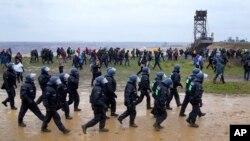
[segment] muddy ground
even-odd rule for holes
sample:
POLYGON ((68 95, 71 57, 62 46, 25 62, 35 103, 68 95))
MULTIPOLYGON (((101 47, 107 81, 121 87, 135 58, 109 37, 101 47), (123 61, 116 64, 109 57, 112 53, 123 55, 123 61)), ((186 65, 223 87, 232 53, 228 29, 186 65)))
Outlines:
MULTIPOLYGON (((3 141, 61 141, 77 141, 81 140, 92 141, 101 141, 105 140, 110 141, 127 141, 131 140, 156 141, 166 140, 171 141, 229 141, 229 124, 249 124, 250 120, 250 112, 247 108, 250 107, 250 96, 244 95, 236 96, 232 96, 208 94, 204 94, 204 106, 202 107, 202 111, 207 113, 205 117, 198 118, 197 122, 200 126, 198 129, 190 128, 183 117, 178 116, 180 108, 176 107, 175 101, 170 102, 173 109, 172 111, 168 111, 168 116, 166 121, 162 124, 165 128, 158 132, 155 131, 152 125, 155 121, 149 110, 146 110, 146 100, 144 99, 142 103, 137 107, 137 115, 136 122, 139 127, 137 128, 130 128, 128 125, 128 119, 124 120, 123 125, 120 125, 116 118, 107 119, 106 126, 111 131, 107 133, 98 133, 98 125, 92 128, 89 128, 86 135, 81 131, 81 125, 93 117, 93 114, 89 102, 89 96, 91 89, 88 83, 81 82, 79 92, 81 100, 80 103, 81 112, 71 112, 74 120, 65 120, 64 114, 61 110, 59 111, 62 121, 67 128, 72 131, 67 135, 62 134, 55 125, 53 121, 50 122, 49 127, 52 131, 51 133, 42 133, 40 130, 42 122, 32 113, 28 111, 23 121, 28 125, 24 128, 19 127, 17 123, 17 118, 20 107, 20 103, 19 92, 20 84, 18 85, 17 94, 15 100, 18 108, 17 112, 5 107, 1 104, 0 107, 0 140, 3 141)), ((125 110, 125 106, 123 104, 123 91, 125 83, 120 85, 118 85, 117 113, 121 114, 125 110)), ((4 90, 0 90, 0 102, 7 96, 4 90)), ((45 109, 42 105, 38 105, 44 114, 45 113, 45 109)), ((191 106, 189 105, 186 111, 187 114, 191 111, 191 106)), ((182 101, 185 95, 181 94, 181 99, 182 101)), ((37 95, 41 94, 39 87, 37 95)), ((73 110, 72 104, 71 106, 71 111, 73 110)))

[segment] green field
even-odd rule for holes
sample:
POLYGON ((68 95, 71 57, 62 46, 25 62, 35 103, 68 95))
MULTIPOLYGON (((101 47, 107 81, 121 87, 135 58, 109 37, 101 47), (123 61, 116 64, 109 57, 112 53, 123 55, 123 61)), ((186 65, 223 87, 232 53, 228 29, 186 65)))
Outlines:
MULTIPOLYGON (((205 62, 203 72, 207 73, 208 77, 204 83, 204 88, 206 93, 225 94, 250 94, 250 82, 244 81, 243 78, 243 68, 239 64, 239 60, 230 60, 228 65, 226 66, 225 73, 225 78, 226 84, 222 84, 217 78, 217 84, 212 84, 212 80, 215 75, 211 68, 206 69, 207 62, 205 62)), ((191 72, 194 67, 191 60, 181 60, 177 61, 167 61, 165 62, 161 61, 161 65, 166 75, 170 75, 175 64, 179 64, 181 67, 181 72, 182 82, 183 86, 186 86, 184 82, 186 78, 191 72)), ((116 65, 118 66, 112 65, 112 66, 117 68, 117 72, 115 77, 118 84, 124 84, 128 79, 131 74, 135 74, 139 71, 139 67, 137 64, 137 60, 130 60, 131 67, 116 65)), ((29 63, 29 58, 25 57, 23 61, 25 68, 25 74, 29 72, 34 72, 38 74, 40 73, 40 66, 44 66, 41 62, 32 64, 29 63)), ((90 81, 92 76, 90 71, 88 63, 87 65, 84 65, 83 70, 80 70, 80 75, 89 78, 88 80, 80 80, 83 81, 90 81)), ((58 75, 58 62, 56 58, 54 60, 54 64, 46 65, 51 68, 51 75, 58 75)), ((157 66, 155 70, 152 69, 154 62, 152 60, 150 70, 151 70, 150 77, 153 81, 155 75, 159 70, 157 66)), ((71 60, 67 62, 64 71, 68 73, 72 64, 71 60)), ((102 73, 105 74, 107 69, 103 66, 102 73)), ((180 92, 184 92, 184 89, 179 89, 180 92)), ((1 77, 2 77, 3 69, 0 73, 1 77)))

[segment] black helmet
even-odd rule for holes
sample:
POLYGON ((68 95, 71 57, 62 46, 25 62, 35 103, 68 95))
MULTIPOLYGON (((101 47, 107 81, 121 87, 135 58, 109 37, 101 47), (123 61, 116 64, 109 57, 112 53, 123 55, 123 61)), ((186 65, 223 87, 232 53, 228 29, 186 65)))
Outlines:
POLYGON ((60 80, 63 81, 68 81, 69 75, 68 73, 61 73, 59 76, 60 80))
POLYGON ((148 67, 143 67, 142 69, 142 73, 145 74, 149 74, 150 71, 148 67))
POLYGON ((13 63, 9 63, 7 66, 7 70, 12 71, 14 71, 14 64, 13 63))
POLYGON ((36 74, 35 73, 31 73, 27 75, 26 74, 25 81, 26 82, 34 82, 34 80, 36 76, 36 74))
POLYGON ((108 83, 107 79, 103 76, 98 76, 95 80, 95 85, 100 85, 108 83))
POLYGON ((180 66, 181 65, 177 64, 174 66, 174 70, 172 71, 179 72, 180 70, 180 66))
POLYGON ((134 83, 139 81, 139 77, 137 75, 133 74, 129 77, 129 81, 134 83))
POLYGON ((70 70, 70 74, 73 75, 78 75, 78 71, 77 68, 73 68, 70 70))
POLYGON ((194 68, 192 71, 193 74, 196 75, 200 72, 200 69, 198 68, 194 68))
POLYGON ((166 79, 161 82, 163 83, 167 86, 171 87, 173 83, 173 81, 169 78, 166 79))
POLYGON ((48 73, 50 69, 49 67, 44 66, 42 67, 41 68, 41 73, 48 73))
POLYGON ((61 84, 61 80, 57 77, 56 76, 52 76, 49 80, 50 81, 46 84, 51 85, 57 85, 61 84))
POLYGON ((156 74, 156 78, 160 80, 161 80, 165 77, 166 77, 165 73, 163 72, 159 72, 156 74))
POLYGON ((204 76, 205 75, 201 72, 196 75, 196 80, 200 81, 198 82, 203 82, 204 76))
POLYGON ((107 72, 108 76, 114 76, 116 72, 116 69, 112 67, 113 68, 108 69, 107 72))

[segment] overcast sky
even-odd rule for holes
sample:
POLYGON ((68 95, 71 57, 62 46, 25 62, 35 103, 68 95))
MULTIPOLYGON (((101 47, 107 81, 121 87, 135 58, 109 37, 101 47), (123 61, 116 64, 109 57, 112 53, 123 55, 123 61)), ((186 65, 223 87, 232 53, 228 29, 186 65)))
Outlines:
POLYGON ((227 39, 230 36, 234 37, 238 36, 245 39, 250 37, 250 0, 0 0, 0 41, 146 41, 177 42, 181 41, 188 42, 193 42, 193 18, 196 10, 208 10, 208 33, 214 32, 215 40, 218 41, 227 39))

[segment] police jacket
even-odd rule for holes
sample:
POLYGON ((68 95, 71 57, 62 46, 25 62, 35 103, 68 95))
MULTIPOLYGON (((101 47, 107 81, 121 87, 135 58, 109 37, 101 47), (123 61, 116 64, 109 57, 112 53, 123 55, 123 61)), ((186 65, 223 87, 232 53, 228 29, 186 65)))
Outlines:
POLYGON ((164 108, 169 97, 169 91, 168 86, 161 82, 157 87, 155 94, 156 109, 157 108, 164 108))
POLYGON ((36 96, 36 88, 34 82, 26 82, 21 86, 20 91, 20 99, 21 97, 22 101, 27 101, 25 102, 31 103, 33 102, 36 96))
POLYGON ((52 75, 50 75, 46 73, 43 73, 38 77, 38 81, 41 89, 44 90, 46 87, 49 80, 51 76, 52 75))
POLYGON ((129 106, 133 104, 136 100, 138 96, 137 93, 136 83, 134 83, 130 81, 128 81, 125 88, 124 97, 125 97, 124 101, 124 105, 129 106))
POLYGON ((103 93, 103 89, 101 85, 97 84, 93 87, 90 97, 90 104, 91 102, 92 106, 97 107, 101 107, 105 108, 107 107, 105 103, 105 99, 103 93))
POLYGON ((196 79, 193 80, 195 81, 192 81, 189 87, 191 99, 190 97, 191 101, 191 103, 197 103, 195 104, 201 103, 202 99, 203 90, 203 86, 202 86, 201 82, 196 79))
POLYGON ((181 79, 180 75, 178 71, 173 71, 172 76, 171 74, 171 78, 173 82, 173 88, 177 88, 178 86, 182 86, 181 82, 180 84, 181 79))
POLYGON ((62 82, 57 88, 58 93, 59 95, 59 99, 60 99, 62 103, 66 103, 66 101, 68 90, 66 82, 62 82))
POLYGON ((153 91, 152 95, 155 99, 155 94, 157 87, 161 82, 161 80, 160 80, 156 78, 154 79, 156 80, 152 82, 152 93, 153 91))
POLYGON ((57 89, 57 87, 52 85, 49 85, 49 83, 45 90, 45 95, 43 97, 43 104, 46 108, 47 110, 47 108, 50 109, 56 109, 60 106, 60 102, 58 93, 56 89, 57 89))
POLYGON ((142 74, 141 81, 139 85, 140 88, 139 89, 143 91, 151 90, 150 89, 150 84, 149 75, 147 74, 142 74))
POLYGON ((195 78, 196 77, 192 74, 190 75, 189 75, 185 82, 186 84, 186 94, 190 94, 189 87, 191 83, 195 78))
POLYGON ((105 77, 108 81, 108 83, 107 83, 105 88, 104 89, 105 96, 106 95, 109 97, 116 97, 115 90, 116 92, 116 81, 113 77, 113 76, 106 75, 105 77))
POLYGON ((68 89, 69 91, 73 91, 78 89, 79 81, 79 77, 71 74, 69 78, 68 79, 68 89))
POLYGON ((16 86, 16 73, 14 71, 10 71, 8 70, 4 72, 3 75, 3 82, 4 80, 3 84, 2 89, 10 90, 13 86, 16 86))

